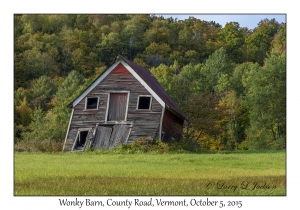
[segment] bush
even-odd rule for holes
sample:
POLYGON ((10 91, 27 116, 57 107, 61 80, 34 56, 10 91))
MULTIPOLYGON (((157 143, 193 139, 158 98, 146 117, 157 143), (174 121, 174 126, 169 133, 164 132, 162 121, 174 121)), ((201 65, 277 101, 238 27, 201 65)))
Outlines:
POLYGON ((197 153, 201 151, 201 149, 199 143, 190 139, 184 141, 182 141, 184 140, 172 142, 168 143, 170 151, 178 153, 186 152, 190 152, 197 153))
POLYGON ((164 153, 169 151, 169 147, 167 143, 165 143, 160 140, 156 139, 150 140, 142 137, 136 140, 131 144, 123 144, 120 146, 120 150, 134 153, 137 152, 142 152, 144 153, 149 152, 153 152, 164 153))
POLYGON ((50 152, 48 153, 60 152, 62 151, 63 143, 61 142, 57 142, 49 140, 45 140, 41 141, 31 141, 27 142, 25 141, 21 141, 14 146, 14 151, 19 152, 50 152))
POLYGON ((128 153, 146 153, 150 152, 159 153, 166 153, 170 152, 175 153, 187 153, 191 152, 195 153, 202 152, 198 143, 194 141, 190 140, 182 141, 174 141, 168 142, 166 143, 156 138, 152 140, 147 139, 142 137, 134 141, 133 143, 129 144, 124 144, 120 145, 120 147, 115 149, 115 150, 128 153))

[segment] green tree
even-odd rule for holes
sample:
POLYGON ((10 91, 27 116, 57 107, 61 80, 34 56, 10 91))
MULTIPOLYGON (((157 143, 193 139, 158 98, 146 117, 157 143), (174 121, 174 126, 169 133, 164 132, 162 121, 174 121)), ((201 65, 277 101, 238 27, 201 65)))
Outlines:
POLYGON ((277 32, 279 28, 279 24, 275 19, 271 19, 271 20, 266 19, 261 21, 260 21, 257 27, 253 29, 253 33, 246 38, 247 49, 249 58, 250 56, 250 61, 259 63, 261 66, 264 64, 264 60, 269 52, 270 52, 271 44, 274 36, 277 32))
POLYGON ((124 44, 127 49, 128 54, 127 54, 129 59, 132 59, 134 55, 135 56, 138 51, 138 50, 136 47, 138 40, 138 35, 137 37, 138 32, 138 28, 134 25, 130 24, 125 27, 121 33, 121 35, 123 39, 125 44, 124 44))
POLYGON ((29 80, 40 77, 46 73, 44 70, 43 65, 43 59, 44 61, 43 55, 37 48, 33 48, 35 49, 25 51, 24 54, 25 67, 26 79, 29 80))
POLYGON ((247 95, 246 94, 246 90, 245 87, 243 83, 247 78, 248 73, 252 71, 258 71, 260 68, 258 64, 259 63, 255 63, 245 62, 245 63, 238 65, 234 68, 234 71, 232 75, 231 82, 231 89, 235 91, 238 97, 247 95))
POLYGON ((88 30, 91 26, 92 25, 89 21, 88 17, 90 16, 86 14, 79 14, 77 15, 76 16, 74 25, 75 27, 76 28, 80 30, 88 30))
POLYGON ((206 60, 205 66, 203 69, 203 73, 205 77, 206 81, 206 91, 212 93, 216 92, 216 87, 215 87, 218 83, 219 79, 224 75, 232 75, 233 70, 233 66, 231 63, 231 61, 227 55, 227 54, 224 48, 221 48, 217 50, 206 60))
POLYGON ((188 120, 186 128, 184 131, 184 141, 189 142, 190 146, 195 147, 199 147, 203 150, 209 150, 213 148, 220 149, 223 147, 217 140, 217 136, 222 133, 222 127, 219 126, 219 122, 222 118, 224 114, 224 109, 218 106, 220 95, 216 93, 212 95, 207 91, 207 86, 203 70, 206 66, 203 64, 194 65, 190 64, 183 67, 179 74, 175 76, 171 95, 174 100, 188 120))
POLYGON ((48 34, 55 34, 59 33, 64 26, 71 27, 72 27, 73 24, 76 17, 76 15, 68 14, 53 14, 51 15, 43 15, 44 19, 42 26, 42 32, 48 34))
POLYGON ((109 21, 109 16, 105 14, 92 14, 88 16, 88 21, 92 24, 93 24, 94 27, 98 29, 102 27, 100 26, 102 26, 108 23, 109 21))
POLYGON ((222 74, 216 86, 215 87, 217 92, 221 93, 222 92, 228 92, 233 91, 236 93, 237 97, 245 96, 246 92, 245 85, 244 87, 243 81, 246 80, 248 73, 252 70, 257 70, 261 67, 256 63, 245 62, 236 66, 235 67, 233 71, 232 75, 228 74, 222 74))
POLYGON ((22 15, 18 14, 14 14, 14 39, 19 38, 17 37, 21 36, 23 29, 23 24, 21 19, 22 17, 22 15))
POLYGON ((87 84, 86 84, 85 80, 82 75, 75 71, 71 71, 65 79, 62 85, 58 89, 54 103, 53 101, 54 108, 47 113, 47 116, 52 116, 49 119, 50 124, 49 126, 53 132, 51 138, 57 141, 63 141, 65 136, 66 131, 71 110, 66 106, 71 102, 83 91, 87 84))
POLYGON ((185 63, 189 63, 196 64, 200 62, 200 54, 194 50, 188 50, 190 51, 186 51, 184 57, 185 63))
POLYGON ((220 125, 223 129, 221 136, 222 141, 221 141, 223 145, 226 145, 226 149, 233 150, 238 148, 239 144, 243 142, 246 138, 245 131, 248 126, 249 126, 248 111, 243 105, 242 97, 237 97, 236 91, 231 91, 226 93, 222 98, 219 103, 218 107, 224 110, 224 114, 221 120, 219 121, 220 125))
POLYGON ((149 15, 129 15, 129 19, 128 20, 124 20, 123 24, 123 28, 124 28, 121 33, 121 36, 124 43, 123 43, 125 48, 127 48, 128 58, 132 60, 138 55, 136 54, 142 53, 148 45, 144 39, 144 35, 147 30, 149 29, 151 21, 150 20, 149 15))
POLYGON ((32 111, 30 107, 28 107, 27 102, 27 101, 26 97, 24 97, 20 105, 15 107, 17 108, 16 109, 20 116, 20 124, 24 126, 27 126, 31 121, 31 115, 32 111))
POLYGON ((184 66, 180 72, 174 79, 175 87, 174 85, 173 97, 178 99, 177 101, 180 105, 183 101, 187 100, 187 97, 192 94, 198 94, 205 93, 205 82, 203 71, 204 65, 202 64, 192 65, 194 64, 191 64, 184 66), (185 90, 187 92, 183 95, 178 95, 177 92, 178 90, 184 88, 184 92, 185 90))
POLYGON ((31 120, 31 115, 32 111, 30 107, 27 104, 27 99, 30 94, 29 95, 29 90, 28 90, 21 87, 14 91, 14 143, 18 142, 22 140, 22 133, 26 131, 27 127, 31 120))
POLYGON ((78 42, 74 41, 76 40, 76 35, 74 31, 71 27, 63 26, 63 27, 59 34, 60 45, 61 53, 61 64, 62 68, 61 72, 61 76, 67 76, 68 73, 74 68, 72 64, 72 53, 77 47, 78 49, 78 42))
POLYGON ((172 88, 174 76, 174 70, 170 67, 169 67, 164 64, 160 64, 157 68, 154 67, 150 69, 151 73, 154 75, 160 84, 166 91, 166 92, 170 92, 172 88))
POLYGON ((28 14, 24 14, 23 16, 22 14, 21 20, 24 26, 23 33, 29 33, 33 34, 41 30, 42 28, 42 26, 45 20, 45 16, 44 15, 28 14))
POLYGON ((187 26, 185 26, 178 34, 178 39, 179 49, 180 51, 193 50, 197 49, 197 47, 194 39, 193 38, 194 34, 191 28, 187 26))
POLYGON ((242 63, 245 59, 245 36, 244 32, 237 22, 231 22, 226 24, 224 28, 219 31, 218 35, 218 42, 219 40, 221 46, 225 49, 229 56, 229 57, 233 62, 238 63, 242 63))
POLYGON ((164 43, 170 45, 172 44, 171 33, 170 29, 168 27, 169 24, 167 20, 158 19, 154 19, 152 23, 152 27, 144 33, 144 40, 147 45, 148 45, 154 42, 157 43, 164 43))
POLYGON ((213 45, 213 43, 217 43, 217 38, 219 33, 220 28, 217 27, 217 25, 213 25, 208 22, 199 20, 200 19, 196 19, 193 26, 191 28, 193 32, 193 38, 197 44, 195 49, 199 54, 200 55, 198 59, 199 62, 203 62, 204 60, 208 58, 208 56, 212 54, 217 48, 211 47, 207 48, 209 47, 206 46, 213 45))
POLYGON ((71 71, 65 79, 62 84, 58 89, 55 99, 53 103, 54 107, 47 111, 43 111, 42 107, 37 107, 34 111, 32 116, 32 120, 29 126, 29 131, 23 133, 22 135, 24 140, 30 141, 35 140, 52 140, 57 142, 61 142, 64 140, 70 114, 71 110, 66 106, 77 96, 82 92, 86 85, 85 80, 82 75, 75 71, 71 71))
POLYGON ((23 54, 16 54, 15 52, 14 57, 14 88, 15 90, 21 87, 25 87, 27 86, 26 79, 26 72, 25 68, 23 64, 23 54))
POLYGON ((123 52, 126 48, 124 45, 124 43, 122 41, 119 33, 111 32, 107 35, 103 34, 102 33, 101 42, 96 45, 97 49, 97 52, 101 59, 100 61, 106 63, 107 65, 111 65, 113 61, 118 54, 123 54, 123 52))
POLYGON ((143 54, 145 55, 146 59, 146 63, 150 66, 158 67, 161 63, 168 65, 172 64, 169 56, 171 51, 171 49, 169 45, 164 43, 160 44, 153 42, 146 48, 143 54))
POLYGON ((97 61, 97 56, 96 54, 91 52, 89 54, 89 49, 87 45, 86 44, 81 42, 80 44, 80 48, 75 49, 72 53, 71 56, 72 54, 71 60, 75 70, 79 72, 85 76, 88 77, 93 75, 95 71, 95 68, 99 67, 99 63, 97 61))
POLYGON ((285 53, 272 52, 269 57, 265 61, 265 65, 257 71, 252 70, 246 80, 244 80, 247 90, 245 101, 245 104, 249 111, 250 126, 247 132, 248 137, 247 141, 249 148, 262 149, 281 149, 285 148, 286 134, 286 58, 285 53))
POLYGON ((54 95, 56 91, 56 88, 50 78, 44 75, 39 78, 32 81, 32 83, 30 91, 30 98, 31 104, 34 109, 38 107, 40 107, 44 110, 46 110, 48 108, 47 104, 49 101, 54 95))
POLYGON ((18 88, 15 92, 14 90, 14 106, 19 106, 24 99, 26 96, 26 98, 30 97, 30 91, 29 89, 25 89, 22 87, 18 88))
POLYGON ((271 44, 272 44, 272 50, 279 51, 277 52, 284 53, 286 50, 286 24, 285 24, 280 27, 271 44))
POLYGON ((35 109, 32 115, 32 120, 29 126, 28 125, 29 130, 27 132, 23 132, 22 134, 22 138, 26 141, 30 142, 31 141, 50 139, 50 137, 51 136, 47 135, 48 130, 48 126, 47 119, 45 116, 45 112, 39 107, 35 109))

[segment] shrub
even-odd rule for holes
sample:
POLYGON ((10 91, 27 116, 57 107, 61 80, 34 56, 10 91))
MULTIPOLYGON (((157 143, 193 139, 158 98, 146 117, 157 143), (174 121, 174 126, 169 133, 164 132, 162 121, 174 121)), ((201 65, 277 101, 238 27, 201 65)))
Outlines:
POLYGON ((190 139, 184 141, 182 141, 184 140, 172 142, 168 143, 169 147, 169 150, 173 152, 179 153, 186 152, 191 152, 196 153, 201 151, 199 143, 190 139))
POLYGON ((169 147, 167 143, 162 142, 162 141, 155 138, 156 139, 151 140, 141 137, 133 142, 132 144, 123 144, 120 146, 120 150, 134 153, 135 152, 142 152, 144 153, 149 152, 153 152, 164 153, 169 151, 169 147))
POLYGON ((28 141, 22 141, 14 145, 14 151, 19 152, 50 152, 48 153, 60 152, 62 151, 63 143, 61 142, 57 142, 49 140, 45 140, 41 141, 32 141, 26 142, 28 141))

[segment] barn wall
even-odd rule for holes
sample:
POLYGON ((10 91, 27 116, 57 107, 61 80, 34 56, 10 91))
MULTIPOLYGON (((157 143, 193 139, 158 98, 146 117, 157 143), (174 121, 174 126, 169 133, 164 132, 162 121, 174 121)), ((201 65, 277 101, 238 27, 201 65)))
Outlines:
MULTIPOLYGON (((108 93, 111 91, 130 91, 127 118, 127 122, 132 122, 133 126, 131 132, 128 142, 132 142, 140 137, 155 137, 158 133, 161 115, 162 105, 152 96, 152 105, 150 110, 136 110, 138 98, 139 95, 151 95, 137 79, 121 64, 120 64, 90 92, 86 97, 95 97, 99 96, 99 110, 85 110, 85 97, 74 107, 74 111, 67 139, 68 145, 72 145, 74 142, 78 128, 84 128, 95 127, 96 123, 105 123, 106 109, 107 109, 108 93)), ((67 151, 71 149, 70 147, 66 147, 67 151)))
POLYGON ((164 134, 163 141, 169 141, 173 138, 177 140, 178 140, 181 138, 182 134, 182 130, 184 121, 167 109, 165 109, 163 119, 162 127, 162 131, 164 134))

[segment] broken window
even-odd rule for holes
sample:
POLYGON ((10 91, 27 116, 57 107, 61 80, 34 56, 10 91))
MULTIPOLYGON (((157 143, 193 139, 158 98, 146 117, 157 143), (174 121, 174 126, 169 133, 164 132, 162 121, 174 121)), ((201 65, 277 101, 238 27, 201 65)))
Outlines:
POLYGON ((78 136, 78 139, 76 144, 76 148, 83 147, 86 141, 86 136, 87 138, 88 131, 81 131, 78 136))
POLYGON ((87 110, 94 109, 98 109, 98 97, 87 97, 86 100, 86 108, 87 110))
POLYGON ((89 145, 91 138, 92 138, 93 130, 92 128, 79 128, 77 134, 71 151, 75 150, 84 151, 89 145))
POLYGON ((147 109, 149 110, 151 106, 152 97, 150 96, 139 96, 138 100, 138 104, 137 109, 147 109))

